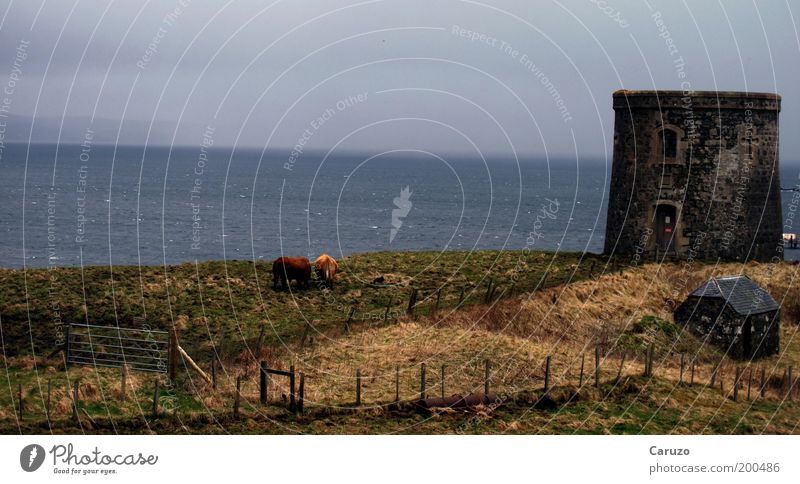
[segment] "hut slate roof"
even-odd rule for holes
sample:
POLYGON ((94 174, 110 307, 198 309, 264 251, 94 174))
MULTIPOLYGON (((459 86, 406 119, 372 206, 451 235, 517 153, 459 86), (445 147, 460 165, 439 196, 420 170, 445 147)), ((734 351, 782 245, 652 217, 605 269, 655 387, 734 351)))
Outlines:
POLYGON ((725 276, 708 280, 692 292, 690 296, 716 298, 722 298, 738 313, 744 315, 755 314, 772 311, 779 309, 779 305, 768 292, 759 286, 746 276, 725 276))

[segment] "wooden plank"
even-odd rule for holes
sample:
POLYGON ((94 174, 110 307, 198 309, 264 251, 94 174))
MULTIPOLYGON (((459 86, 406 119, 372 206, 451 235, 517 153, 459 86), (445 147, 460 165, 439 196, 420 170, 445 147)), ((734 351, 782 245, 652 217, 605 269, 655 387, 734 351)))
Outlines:
POLYGON ((282 376, 291 377, 293 373, 293 369, 288 370, 290 371, 281 370, 266 368, 266 373, 269 374, 273 374, 282 376))

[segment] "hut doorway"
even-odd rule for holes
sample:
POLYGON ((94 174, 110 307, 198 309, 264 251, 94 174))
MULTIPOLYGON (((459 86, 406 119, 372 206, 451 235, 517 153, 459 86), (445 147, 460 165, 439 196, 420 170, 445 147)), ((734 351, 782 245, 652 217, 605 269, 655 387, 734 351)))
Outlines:
POLYGON ((676 222, 676 206, 660 204, 656 206, 655 217, 656 244, 660 252, 667 252, 671 250, 673 241, 676 222))
POLYGON ((746 318, 746 319, 742 329, 743 353, 743 358, 752 358, 753 354, 752 345, 752 322, 750 317, 746 318))

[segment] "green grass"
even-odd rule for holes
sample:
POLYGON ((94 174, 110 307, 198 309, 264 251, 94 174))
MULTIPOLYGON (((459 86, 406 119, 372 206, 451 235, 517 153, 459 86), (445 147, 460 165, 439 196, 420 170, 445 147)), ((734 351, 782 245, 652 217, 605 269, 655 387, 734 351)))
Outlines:
MULTIPOLYGON (((463 287, 466 305, 476 308, 459 312, 461 319, 481 315, 490 278, 496 287, 495 297, 504 297, 513 284, 516 292, 559 286, 623 268, 597 255, 481 251, 473 252, 360 254, 340 261, 342 272, 334 291, 272 292, 270 265, 244 261, 212 262, 165 267, 114 267, 113 274, 106 268, 13 271, 0 269, 0 320, 4 345, 3 376, 0 386, 0 433, 422 433, 551 433, 555 434, 628 433, 797 433, 800 404, 781 400, 778 389, 771 387, 766 400, 733 402, 718 390, 705 389, 707 370, 694 386, 677 385, 676 353, 699 354, 698 341, 664 318, 646 315, 626 329, 618 341, 631 358, 653 342, 658 352, 671 347, 670 368, 658 369, 654 379, 645 379, 634 360, 619 385, 612 382, 617 360, 604 369, 605 380, 599 388, 576 389, 576 355, 561 347, 555 357, 555 372, 572 363, 569 374, 550 392, 551 406, 535 405, 542 393, 539 364, 548 342, 529 341, 522 335, 493 332, 491 325, 450 327, 436 318, 424 318, 434 310, 437 289, 442 288, 440 310, 457 307, 463 287), (62 321, 164 328, 176 324, 182 346, 206 369, 214 348, 221 353, 227 372, 221 372, 217 391, 182 370, 174 387, 161 376, 131 372, 126 400, 120 399, 120 372, 116 369, 73 366, 65 370, 58 351, 54 310, 62 321), (490 348, 500 362, 532 366, 537 378, 516 376, 509 382, 495 382, 506 403, 499 408, 423 413, 408 410, 390 411, 378 406, 394 386, 385 376, 396 360, 404 365, 403 398, 413 398, 417 366, 431 354, 461 373, 452 375, 453 391, 463 391, 482 375, 481 349, 490 348), (286 363, 298 350, 307 321, 314 325, 306 336, 317 341, 300 348, 309 373, 308 391, 320 392, 320 405, 310 401, 304 415, 291 414, 282 402, 260 406, 251 350, 265 327, 262 358, 286 363), (352 382, 344 378, 340 388, 322 388, 325 375, 313 374, 312 362, 333 370, 342 359, 339 377, 350 374, 353 367, 366 368, 364 409, 341 409, 325 403, 328 397, 350 399, 352 382), (419 289, 419 325, 381 321, 388 301, 393 301, 391 314, 404 314, 410 292, 419 289), (80 427, 73 418, 69 393, 76 378, 80 381, 80 427), (244 374, 240 418, 232 417, 236 375, 244 374), (152 416, 153 383, 160 380, 159 416, 152 416), (18 385, 22 386, 26 412, 18 420, 18 385), (45 402, 48 380, 52 386, 50 420, 46 419, 45 402), (352 307, 356 309, 349 333, 342 328, 352 307), (385 277, 385 286, 370 285, 377 276, 385 277), (509 391, 521 379, 526 386, 522 391, 509 391), (390 348, 393 354, 381 355, 381 348, 390 348), (370 382, 370 374, 384 378, 370 382)), ((787 361, 795 361, 800 344, 795 342, 784 349, 787 361)), ((500 317, 524 303, 519 299, 500 308, 500 317)), ((550 308, 550 293, 543 293, 537 300, 550 308)), ((431 363, 429 384, 436 385, 436 369, 431 363)), ((593 364, 588 358, 587 381, 593 364)))
POLYGON ((167 329, 174 323, 179 329, 182 346, 193 355, 206 359, 212 352, 212 341, 222 354, 235 354, 255 343, 265 325, 265 347, 287 345, 302 336, 306 321, 323 333, 341 328, 354 306, 354 326, 382 319, 388 302, 392 302, 391 314, 403 314, 412 288, 420 290, 418 314, 429 313, 435 304, 435 290, 442 288, 440 308, 457 306, 461 288, 465 289, 465 304, 482 303, 490 278, 497 287, 496 296, 514 285, 516 290, 530 290, 543 282, 547 287, 588 277, 590 269, 600 272, 614 269, 604 257, 592 254, 498 251, 444 252, 374 253, 357 255, 341 260, 337 286, 330 293, 317 289, 276 292, 272 290, 271 264, 248 261, 209 262, 162 267, 106 267, 62 268, 55 270, 0 270, 0 312, 5 355, 27 354, 48 355, 58 349, 59 333, 69 322, 140 327, 146 324, 155 329, 167 329), (385 276, 385 286, 375 287, 369 284, 378 276, 385 276))

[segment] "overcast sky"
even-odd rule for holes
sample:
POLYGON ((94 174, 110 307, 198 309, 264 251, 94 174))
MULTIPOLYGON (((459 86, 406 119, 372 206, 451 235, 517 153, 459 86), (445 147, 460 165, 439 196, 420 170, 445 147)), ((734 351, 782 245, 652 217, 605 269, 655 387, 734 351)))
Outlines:
POLYGON ((613 128, 612 92, 617 89, 680 89, 682 80, 695 90, 740 90, 778 92, 783 95, 781 154, 783 161, 797 161, 799 118, 800 44, 794 18, 800 19, 800 4, 786 0, 752 1, 494 0, 486 3, 454 0, 386 1, 324 0, 258 1, 118 0, 0 1, 0 85, 5 91, 3 102, 13 124, 7 128, 7 139, 29 139, 46 140, 76 142, 91 128, 97 141, 131 143, 199 145, 205 130, 212 129, 215 146, 236 145, 286 149, 303 139, 306 150, 380 150, 410 148, 446 153, 488 153, 494 156, 538 155, 600 157, 610 152, 613 128), (685 64, 686 79, 679 78, 680 58, 685 64))

